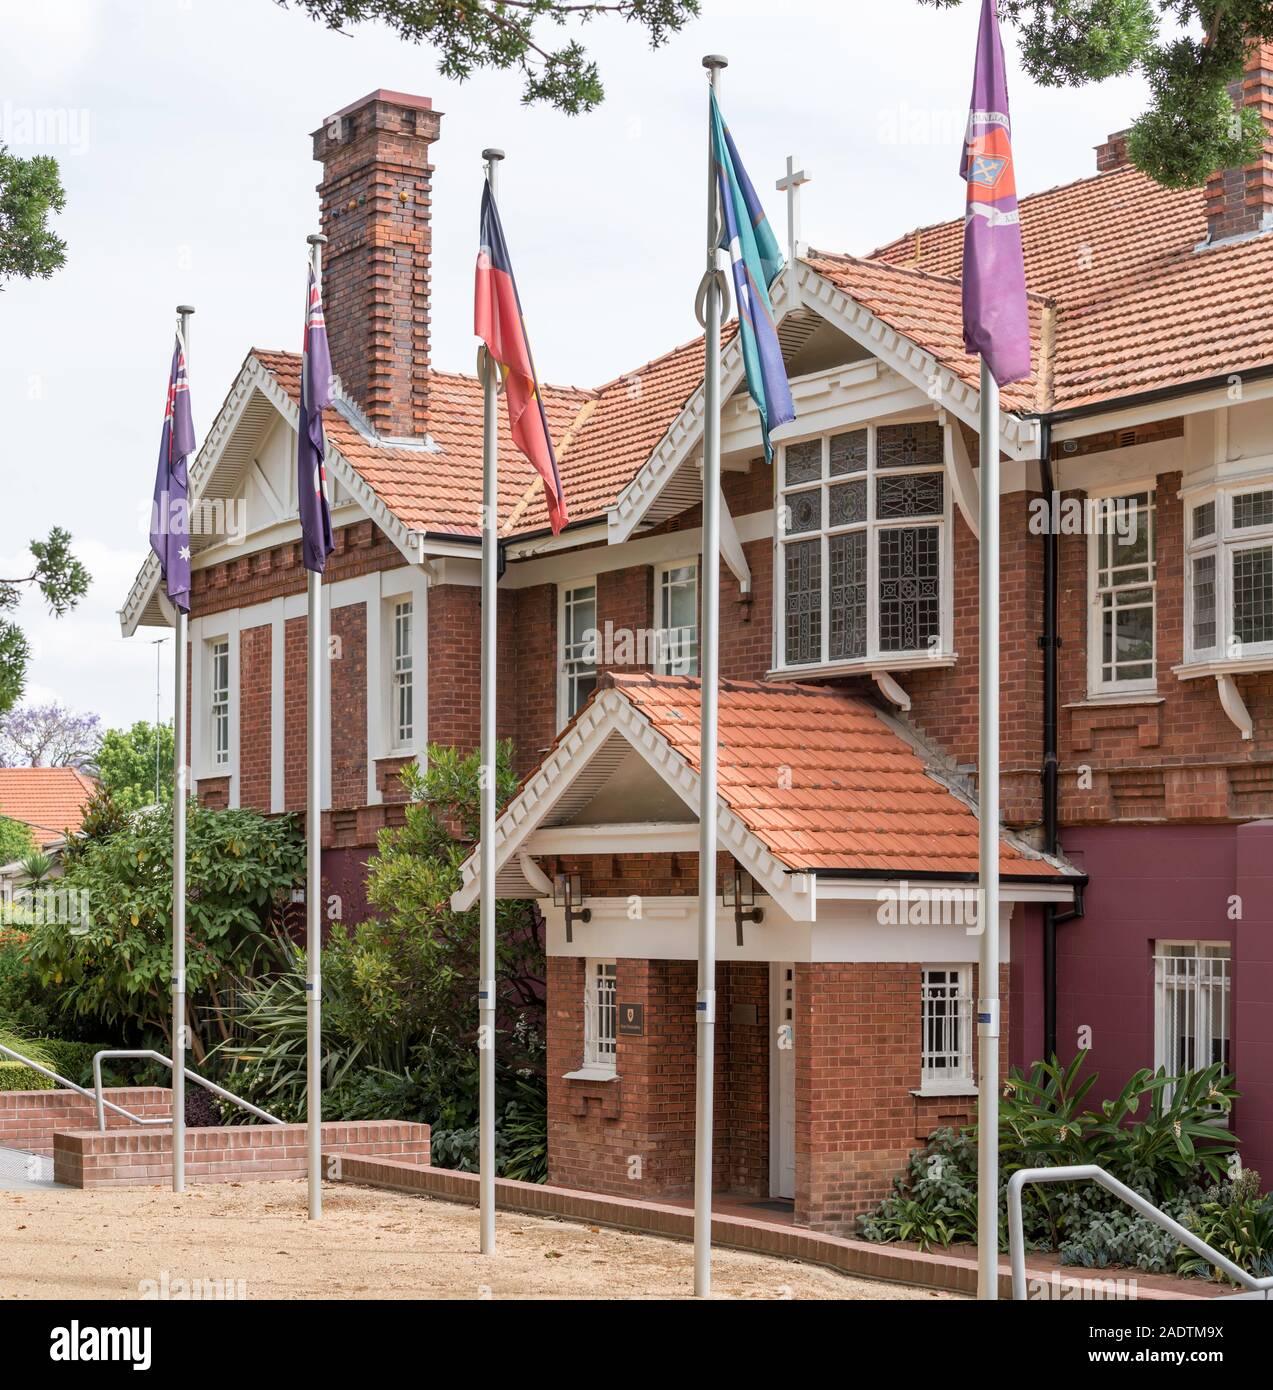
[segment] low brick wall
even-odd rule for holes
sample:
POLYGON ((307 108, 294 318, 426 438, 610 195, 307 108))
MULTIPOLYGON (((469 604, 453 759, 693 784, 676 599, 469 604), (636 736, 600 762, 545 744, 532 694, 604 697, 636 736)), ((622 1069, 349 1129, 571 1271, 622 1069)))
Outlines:
MULTIPOLYGON (((171 1179, 172 1151, 171 1128, 135 1129, 119 1132, 76 1131, 56 1133, 53 1148, 55 1180, 77 1188, 103 1188, 160 1185, 171 1179)), ((306 1176, 306 1125, 289 1124, 187 1129, 186 1174, 188 1181, 268 1180, 306 1176)), ((388 1157, 407 1162, 429 1164, 431 1131, 427 1125, 394 1120, 323 1123, 324 1168, 335 1176, 342 1155, 388 1157)))
MULTIPOLYGON (((52 1155, 55 1131, 96 1129, 96 1113, 93 1101, 73 1091, 72 1090, 0 1091, 0 1146, 52 1155)), ((157 1118, 171 1113, 171 1090, 159 1087, 109 1087, 104 1089, 105 1098, 143 1118, 157 1118)), ((108 1131, 123 1128, 135 1128, 128 1119, 107 1109, 106 1116, 108 1131)))

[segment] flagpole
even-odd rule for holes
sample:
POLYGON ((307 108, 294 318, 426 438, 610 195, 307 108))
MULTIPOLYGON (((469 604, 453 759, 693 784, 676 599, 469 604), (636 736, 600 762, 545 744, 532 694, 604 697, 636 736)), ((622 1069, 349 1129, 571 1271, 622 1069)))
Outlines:
MULTIPOLYGON (((308 587, 307 598, 307 778, 306 823, 307 857, 306 920, 307 1078, 306 1140, 309 1220, 322 1219, 321 1126, 321 965, 322 839, 323 682, 325 662, 322 580, 321 571, 307 570, 308 587)), ((321 287, 322 249, 328 238, 320 233, 308 236, 316 285, 321 287)))
MULTIPOLYGON (((186 911, 186 810, 188 771, 186 763, 188 671, 187 662, 188 612, 178 604, 174 604, 174 730, 173 837, 172 940, 172 1038, 172 1177, 174 1194, 185 1192, 185 1116, 184 1112, 186 1033, 185 963, 186 911)), ((177 306, 179 332, 188 378, 190 319, 195 311, 190 304, 177 306)))
MULTIPOLYGON (((705 292, 705 342, 700 673, 701 705, 700 734, 700 837, 699 841, 697 1025, 694 1209, 694 1293, 700 1298, 711 1294, 711 1254, 716 944, 717 740, 720 514, 720 374, 722 306, 717 261, 720 226, 718 193, 709 98, 708 121, 708 205, 705 292)), ((719 92, 721 71, 729 64, 723 55, 707 55, 702 61, 709 74, 711 92, 719 92)))
POLYGON ((978 1089, 978 1299, 994 1301, 998 1298, 999 1225, 998 1221, 999 975, 999 784, 1000 780, 999 693, 999 387, 983 356, 980 375, 980 501, 979 730, 980 870, 981 924, 977 1026, 979 1054, 978 1089))
MULTIPOLYGON (((495 1044, 496 1022, 495 953, 496 884, 494 846, 497 796, 496 685, 498 547, 498 367, 488 351, 483 349, 483 475, 481 601, 480 824, 479 1067, 479 1173, 480 1251, 487 1256, 495 1253, 495 1044)), ((498 166, 505 152, 490 147, 481 152, 492 199, 497 191, 498 166)))

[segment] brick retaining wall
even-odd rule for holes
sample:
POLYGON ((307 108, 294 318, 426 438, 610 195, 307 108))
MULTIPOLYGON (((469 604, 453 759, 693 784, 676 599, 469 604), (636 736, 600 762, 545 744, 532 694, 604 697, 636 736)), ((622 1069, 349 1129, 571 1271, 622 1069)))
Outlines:
MULTIPOLYGON (((54 1180, 79 1188, 106 1188, 158 1185, 170 1180, 172 1164, 171 1128, 152 1128, 116 1132, 80 1131, 56 1133, 54 1140, 54 1180)), ((187 1130, 186 1177, 192 1181, 266 1180, 295 1178, 306 1176, 306 1125, 300 1124, 191 1128, 187 1130)), ((354 1122, 331 1122, 322 1124, 322 1146, 329 1166, 343 1154, 388 1157, 407 1162, 429 1164, 430 1132, 428 1125, 392 1120, 354 1122)))
MULTIPOLYGON (((0 1091, 0 1146, 49 1154, 54 1152, 54 1131, 96 1129, 96 1114, 94 1101, 73 1091, 72 1090, 0 1091)), ((103 1090, 105 1098, 144 1118, 158 1117, 171 1113, 171 1090, 163 1087, 108 1087, 103 1090)), ((134 1127, 127 1118, 106 1110, 107 1131, 134 1127)))

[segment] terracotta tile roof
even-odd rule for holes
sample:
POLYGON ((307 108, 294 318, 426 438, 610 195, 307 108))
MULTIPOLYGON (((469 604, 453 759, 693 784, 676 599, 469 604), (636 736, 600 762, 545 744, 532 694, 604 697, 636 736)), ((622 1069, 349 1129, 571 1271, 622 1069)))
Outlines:
POLYGON ((78 829, 82 821, 83 810, 96 785, 92 780, 75 769, 66 767, 25 767, 21 768, 0 768, 0 814, 25 823, 31 827, 39 844, 44 845, 61 838, 64 831, 78 829))
MULTIPOLYGON (((1028 286, 1057 304, 1050 408, 1063 409, 1155 389, 1180 386, 1214 376, 1273 363, 1273 237, 1261 236, 1197 252, 1207 232, 1203 189, 1166 190, 1135 169, 1125 168, 1025 197, 1020 204, 1028 286)), ((874 252, 870 259, 957 280, 962 262, 962 218, 912 232, 874 252)))
MULTIPOLYGON (((327 437, 404 524, 413 529, 448 535, 480 536, 478 511, 481 495, 482 457, 482 388, 478 379, 457 374, 430 372, 430 431, 441 452, 374 443, 341 413, 331 407, 323 413, 327 437)), ((502 520, 510 517, 529 488, 543 485, 513 445, 502 401, 500 405, 500 507, 502 520)), ((554 440, 563 437, 593 393, 570 388, 544 387, 544 400, 554 440)), ((298 404, 300 397, 300 358, 299 354, 252 349, 254 355, 298 404)))
MULTIPOLYGON (((789 868, 822 870, 975 873, 978 866, 978 819, 969 805, 934 775, 914 748, 866 700, 830 688, 722 681, 720 686, 718 768, 720 795, 737 817, 789 868)), ((699 765, 700 691, 696 678, 617 673, 604 680, 626 698, 696 771, 699 765)), ((1046 859, 1031 857, 1005 837, 1001 842, 1000 867, 1004 876, 1059 876, 1062 870, 1046 859)))
MULTIPOLYGON (((974 388, 979 388, 980 360, 965 353, 963 346, 961 285, 956 277, 886 262, 813 251, 804 258, 813 269, 902 334, 927 349, 941 363, 974 388)), ((1039 375, 1003 388, 1001 399, 1007 409, 1032 412, 1043 406, 1039 375)), ((1044 318, 1049 301, 1031 295, 1030 312, 1033 360, 1037 367, 1043 359, 1044 318)))

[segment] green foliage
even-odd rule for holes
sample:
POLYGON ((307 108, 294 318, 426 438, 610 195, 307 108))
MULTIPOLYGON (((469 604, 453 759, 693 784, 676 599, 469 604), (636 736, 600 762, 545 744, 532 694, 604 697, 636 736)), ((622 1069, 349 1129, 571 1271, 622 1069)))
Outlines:
MULTIPOLYGON (((1021 1168, 1089 1164, 1101 1167, 1182 1221, 1203 1199, 1206 1183, 1221 1179, 1237 1142, 1218 1121, 1230 1109, 1236 1094, 1232 1079, 1217 1065, 1174 1078, 1142 1068, 1115 1097, 1090 1110, 1082 1106, 1098 1075, 1080 1075, 1087 1053, 1080 1053, 1068 1064, 1037 1062, 1026 1076, 1014 1068, 1006 1082, 999 1110, 1000 1227, 1006 1238, 1006 1182, 1021 1168)), ((1092 1267, 1126 1265, 1166 1273, 1176 1265, 1176 1242, 1095 1184, 1026 1187, 1022 1204, 1024 1234, 1029 1248, 1059 1251, 1064 1262, 1092 1267)), ((865 1238, 878 1241, 907 1240, 925 1249, 976 1239, 976 1127, 963 1131, 939 1130, 910 1158, 906 1173, 894 1181, 894 1192, 861 1222, 865 1238)))
POLYGON ((26 931, 10 927, 0 927, 0 1027, 7 1026, 27 1036, 39 1036, 51 1028, 52 1014, 38 973, 29 960, 26 931))
POLYGON ((27 886, 34 888, 39 887, 46 883, 49 878, 53 868, 53 860, 47 855, 39 851, 34 851, 24 856, 20 861, 22 870, 27 886))
MULTIPOLYGON (((46 1089, 56 1086, 56 1082, 0 1052, 0 1090, 11 1091, 46 1089)), ((46 1046, 39 1041, 0 1024, 0 1046, 19 1052, 30 1061, 51 1069, 56 1069, 55 1063, 46 1046)))
MULTIPOLYGON (((45 986, 55 986, 59 1009, 67 1016, 159 1033, 170 1046, 172 807, 140 814, 109 839, 88 841, 65 872, 64 887, 88 894, 88 924, 47 923, 32 928, 28 952, 45 986)), ((187 812, 187 990, 191 1047, 198 1062, 208 1048, 207 1031, 221 1026, 220 1016, 212 1007, 216 996, 233 978, 249 978, 280 964, 280 945, 276 925, 293 889, 304 880, 304 845, 292 817, 269 818, 247 810, 215 811, 190 803, 187 812)))
POLYGON ((80 861, 93 846, 102 844, 129 826, 131 817, 116 802, 107 788, 99 785, 91 795, 85 806, 79 834, 67 842, 63 851, 63 863, 66 868, 80 861))
POLYGON ((159 803, 169 803, 172 797, 174 762, 172 725, 138 721, 129 729, 110 729, 103 737, 95 760, 99 782, 122 812, 130 812, 155 803, 156 771, 156 741, 158 745, 159 803))
MULTIPOLYGON (((524 77, 523 101, 545 101, 570 115, 593 109, 605 96, 597 68, 577 39, 555 48, 544 47, 536 35, 550 24, 559 28, 571 21, 582 23, 604 15, 616 15, 644 29, 652 47, 657 48, 700 12, 700 0, 471 0, 460 4, 423 0, 293 0, 289 2, 334 31, 366 20, 383 23, 408 42, 425 44, 439 51, 439 69, 445 77, 463 81, 479 69, 516 70, 524 77)), ((286 8, 289 0, 277 1, 286 8)))
MULTIPOLYGON (((1151 103, 1134 124, 1128 148, 1134 164, 1156 180, 1169 187, 1198 186, 1215 170, 1252 163, 1261 149, 1262 127, 1254 110, 1235 115, 1227 86, 1241 75, 1247 50, 1252 43, 1273 40, 1273 0, 1070 0, 999 0, 1000 17, 1017 26, 1025 71, 1041 85, 1076 86, 1139 70, 1148 82, 1151 103)), ((936 8, 950 8, 963 0, 919 0, 936 8)))
POLYGON ((5 145, 0 145, 0 282, 14 278, 48 278, 65 264, 65 242, 48 229, 49 214, 64 211, 65 197, 56 160, 49 156, 39 155, 24 159, 11 154, 5 145))
MULTIPOLYGON (((38 588, 51 612, 58 617, 64 616, 87 591, 90 581, 88 571, 72 553, 70 534, 61 527, 51 529, 47 541, 32 541, 30 547, 35 563, 29 574, 12 578, 0 578, 0 614, 16 608, 25 587, 33 585, 38 588)), ((0 617, 0 714, 6 714, 22 696, 30 654, 29 644, 21 629, 8 619, 0 617)), ((12 161, 0 145, 0 280, 4 277, 8 228, 5 207, 7 170, 12 161)), ((35 161, 17 161, 19 165, 35 161)))
MULTIPOLYGON (((1273 1276, 1273 1195, 1261 1193, 1259 1173, 1247 1169, 1232 1181, 1213 1185, 1183 1223, 1210 1246, 1256 1277, 1273 1276)), ((1228 1278, 1201 1257, 1181 1245, 1177 1253, 1177 1272, 1207 1277, 1228 1278)))
POLYGON ((6 865, 18 861, 37 848, 29 825, 0 814, 0 865, 6 865))

